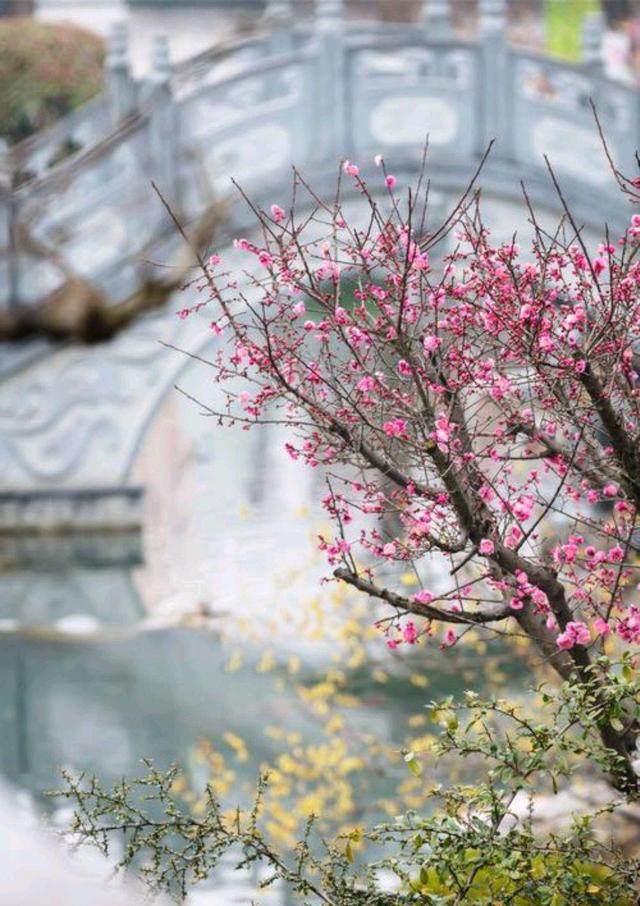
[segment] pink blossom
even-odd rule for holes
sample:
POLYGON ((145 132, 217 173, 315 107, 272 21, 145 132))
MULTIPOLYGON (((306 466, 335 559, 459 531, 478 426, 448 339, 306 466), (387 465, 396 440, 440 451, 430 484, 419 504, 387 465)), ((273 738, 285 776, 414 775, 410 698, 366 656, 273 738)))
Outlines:
POLYGON ((346 160, 343 165, 343 170, 345 174, 355 177, 359 176, 359 167, 348 160, 346 160))
POLYGON ((628 609, 626 616, 618 622, 616 629, 617 635, 626 642, 636 644, 640 643, 640 609, 632 604, 628 609))
POLYGON ((441 338, 433 335, 429 335, 424 338, 423 343, 423 347, 426 353, 430 354, 437 350, 442 342, 441 338))
POLYGON ((480 487, 478 492, 481 498, 487 503, 491 503, 495 498, 495 493, 491 487, 485 484, 480 487))
POLYGON ((445 633, 445 635, 443 643, 443 647, 449 647, 453 646, 456 642, 458 637, 456 632, 453 628, 448 628, 445 633))
POLYGON ((489 556, 495 552, 495 546, 493 541, 489 539, 481 539, 479 546, 479 552, 483 555, 489 556))
POLYGON ((280 223, 284 219, 286 215, 284 209, 276 204, 272 204, 270 209, 272 217, 276 222, 276 223, 280 223))
POLYGON ((575 643, 574 639, 569 633, 565 632, 558 635, 556 639, 556 643, 558 647, 563 650, 569 649, 573 647, 575 643))
POLYGON ((611 483, 606 485, 603 489, 603 494, 605 497, 612 498, 618 496, 618 485, 611 483))
POLYGON ((410 644, 415 644, 417 640, 418 636, 417 630, 415 624, 412 620, 408 620, 404 627, 403 631, 403 635, 404 641, 410 644))
POLYGON ((603 618, 599 617, 595 621, 593 625, 594 630, 598 636, 604 636, 611 632, 611 627, 603 618))
POLYGON ((556 642, 557 646, 562 649, 568 649, 572 648, 577 644, 584 645, 590 643, 591 637, 588 628, 582 621, 572 621, 567 623, 566 627, 564 632, 558 635, 556 642))
POLYGON ((520 522, 526 522, 531 516, 534 504, 534 499, 529 495, 523 495, 512 505, 512 512, 520 522))
POLYGON ((397 184, 397 180, 395 176, 388 174, 385 179, 385 183, 388 188, 392 190, 397 184))
POLYGON ((413 596, 413 600, 420 603, 429 604, 436 598, 433 593, 425 589, 422 589, 413 596))
POLYGON ((220 256, 216 254, 213 254, 209 257, 208 262, 211 267, 215 267, 219 264, 221 260, 220 256))
POLYGON ((358 381, 356 385, 356 389, 362 392, 368 392, 373 391, 376 385, 376 382, 374 377, 370 375, 366 375, 358 381))
POLYGON ((436 441, 440 444, 446 446, 454 434, 457 426, 452 421, 451 423, 445 414, 440 414, 435 420, 436 429, 433 435, 436 441))
POLYGON ((546 593, 536 587, 530 592, 532 600, 538 609, 538 611, 542 610, 544 612, 548 607, 548 599, 546 593))
POLYGON ((578 644, 588 644, 591 639, 590 633, 586 625, 580 621, 567 624, 567 630, 571 627, 578 644))
POLYGON ((522 538, 522 532, 517 525, 513 525, 510 530, 508 534, 504 540, 504 544, 507 548, 512 550, 516 548, 522 538))
POLYGON ((395 418, 388 421, 383 424, 383 429, 386 434, 391 437, 398 437, 406 434, 407 422, 401 418, 395 418))
POLYGON ((292 307, 292 311, 294 316, 298 317, 306 313, 306 307, 304 301, 297 301, 292 307))
POLYGON ((560 547, 560 555, 559 559, 566 563, 571 563, 575 561, 579 549, 576 544, 568 543, 560 547))

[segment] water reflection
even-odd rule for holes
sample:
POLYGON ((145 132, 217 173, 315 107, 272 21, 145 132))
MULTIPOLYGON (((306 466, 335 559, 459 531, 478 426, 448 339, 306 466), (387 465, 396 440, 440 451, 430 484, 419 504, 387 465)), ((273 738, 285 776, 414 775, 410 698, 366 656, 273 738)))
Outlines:
POLYGON ((216 633, 185 629, 125 633, 121 629, 75 640, 70 634, 44 630, 6 636, 1 640, 2 702, 0 710, 3 774, 36 793, 56 786, 59 766, 87 770, 109 780, 124 774, 133 775, 140 770, 140 759, 147 755, 165 767, 174 761, 189 766, 194 745, 202 738, 218 739, 225 730, 255 741, 257 758, 270 755, 266 737, 260 731, 265 721, 280 722, 287 702, 264 695, 270 683, 248 670, 234 675, 232 682, 224 667, 228 658, 216 633))
MULTIPOLYGON (((203 738, 222 748, 225 732, 245 740, 252 757, 234 762, 234 798, 249 798, 259 765, 274 762, 283 744, 266 731, 270 726, 298 734, 302 745, 322 739, 322 725, 312 711, 303 707, 296 686, 315 683, 334 655, 327 619, 318 603, 325 566, 312 541, 325 520, 315 505, 323 478, 286 458, 278 431, 268 427, 249 433, 217 428, 191 403, 171 393, 158 415, 141 450, 133 478, 147 488, 144 538, 124 534, 8 539, 3 541, 0 558, 0 770, 12 782, 38 796, 57 785, 60 766, 97 774, 106 781, 139 772, 142 757, 151 757, 161 768, 178 761, 197 782, 208 780, 199 753, 203 738), (307 607, 315 611, 318 623, 308 632, 299 631, 307 607), (298 675, 287 679, 287 664, 293 651, 302 657, 298 675), (268 647, 273 651, 274 673, 256 668, 268 647), (241 648, 245 667, 231 672, 230 663, 241 648)), ((349 713, 349 731, 367 733, 394 748, 402 745, 408 715, 418 713, 427 699, 465 688, 479 664, 467 664, 430 652, 432 682, 428 691, 408 680, 412 667, 390 670, 391 659, 380 640, 372 644, 373 654, 390 674, 384 685, 374 680, 369 666, 352 673, 351 685, 359 700, 349 713)), ((397 785, 397 777, 380 773, 359 788, 358 818, 397 785)), ((201 382, 202 372, 190 369, 183 382, 201 382)))

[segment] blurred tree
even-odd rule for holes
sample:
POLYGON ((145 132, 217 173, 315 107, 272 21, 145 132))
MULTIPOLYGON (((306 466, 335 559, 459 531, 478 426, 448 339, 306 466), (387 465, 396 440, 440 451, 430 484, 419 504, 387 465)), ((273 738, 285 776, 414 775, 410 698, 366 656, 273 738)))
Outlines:
POLYGON ((46 24, 23 18, 15 18, 0 23, 0 135, 12 142, 16 142, 47 126, 100 91, 103 78, 103 42, 99 37, 74 26, 46 24))

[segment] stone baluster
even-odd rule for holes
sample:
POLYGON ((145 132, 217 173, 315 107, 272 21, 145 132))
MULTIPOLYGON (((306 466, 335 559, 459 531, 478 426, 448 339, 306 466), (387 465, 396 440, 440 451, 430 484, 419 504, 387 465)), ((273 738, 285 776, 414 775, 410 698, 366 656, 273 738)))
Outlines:
POLYGON ((311 122, 316 132, 316 153, 321 159, 329 160, 333 157, 337 159, 345 157, 348 152, 346 145, 346 119, 345 100, 348 89, 344 47, 344 0, 316 0, 316 16, 315 29, 319 47, 316 84, 317 98, 316 108, 311 122))
POLYGON ((171 93, 171 88, 170 84, 172 73, 172 67, 168 39, 166 35, 156 35, 153 40, 151 58, 151 65, 148 79, 149 83, 155 90, 160 89, 171 93))
POLYGON ((335 32, 341 30, 343 26, 344 6, 344 0, 316 0, 316 25, 318 30, 335 32))
POLYGON ((106 87, 112 123, 115 125, 119 123, 134 111, 136 107, 136 91, 135 84, 131 76, 129 64, 127 25, 123 22, 117 22, 111 28, 108 39, 106 61, 106 87))
POLYGON ((12 183, 13 171, 11 151, 7 141, 0 136, 0 191, 3 189, 9 191, 12 189, 12 183))
POLYGON ((480 18, 480 30, 482 35, 486 35, 505 32, 507 5, 506 0, 480 0, 479 8, 480 18))
POLYGON ((449 36, 451 30, 450 23, 450 0, 425 0, 422 10, 421 18, 426 35, 430 38, 437 38, 449 36))
POLYGON ((262 22, 265 27, 270 33, 269 48, 272 53, 285 52, 292 49, 293 43, 293 0, 269 0, 266 7, 262 22))
MULTIPOLYGON (((156 183, 164 198, 174 207, 178 207, 178 166, 177 157, 178 151, 177 108, 173 98, 171 79, 173 71, 168 40, 165 35, 157 35, 153 40, 150 71, 147 80, 147 103, 149 110, 149 146, 152 171, 151 177, 156 183)), ((153 202, 160 214, 159 201, 154 197, 153 202)))
POLYGON ((481 45, 482 72, 481 77, 481 90, 485 100, 481 108, 483 119, 480 131, 480 142, 479 153, 484 153, 490 141, 495 140, 496 144, 494 153, 509 159, 512 140, 509 130, 511 126, 507 119, 509 83, 508 64, 506 49, 506 22, 507 4, 506 0, 479 0, 479 38, 481 45))
POLYGON ((602 45, 605 29, 605 21, 602 13, 594 13, 586 16, 583 21, 582 26, 582 61, 583 65, 593 68, 599 68, 603 65, 602 52, 602 45))
POLYGON ((18 296, 18 258, 15 240, 14 222, 15 212, 15 200, 12 194, 14 170, 11 152, 7 142, 0 137, 0 309, 4 307, 12 307, 17 304, 18 296))

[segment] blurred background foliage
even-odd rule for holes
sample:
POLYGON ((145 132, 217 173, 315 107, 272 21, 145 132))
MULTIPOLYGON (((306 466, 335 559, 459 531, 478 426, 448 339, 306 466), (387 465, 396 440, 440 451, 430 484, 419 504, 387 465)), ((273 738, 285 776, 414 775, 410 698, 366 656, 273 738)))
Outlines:
MULTIPOLYGON (((477 688, 496 694, 509 687, 513 699, 535 707, 522 676, 531 666, 541 680, 546 674, 545 666, 535 661, 526 638, 496 639, 491 645, 473 628, 457 644, 455 657, 439 648, 435 639, 401 652, 388 652, 380 630, 373 626, 371 604, 351 588, 331 586, 295 612, 276 605, 271 624, 256 628, 239 616, 230 620, 223 635, 229 655, 225 670, 230 674, 259 673, 265 701, 279 698, 290 703, 277 726, 267 723, 262 728, 264 746, 255 732, 251 741, 233 730, 234 715, 217 734, 195 744, 173 791, 198 816, 206 809, 205 784, 209 783, 230 818, 239 804, 246 808, 255 797, 255 780, 260 773, 270 776, 263 802, 264 827, 272 843, 287 850, 300 839, 310 816, 317 816, 317 829, 328 838, 387 819, 425 804, 425 790, 433 784, 455 782, 481 774, 482 764, 440 757, 426 776, 407 770, 405 752, 429 753, 440 731, 429 715, 428 702, 446 695, 461 697, 466 689, 477 688), (295 627, 300 643, 328 645, 333 650, 328 663, 306 658, 304 651, 287 655, 279 643, 279 626, 295 627)), ((415 577, 408 573, 399 578, 409 586, 415 577)))
POLYGON ((98 93, 102 89, 104 48, 103 40, 90 32, 70 24, 49 24, 26 18, 0 19, 0 135, 12 144, 49 125, 98 93))

